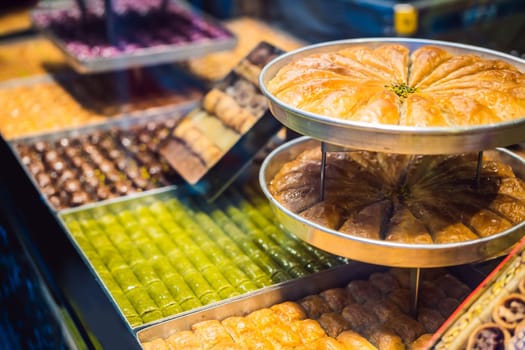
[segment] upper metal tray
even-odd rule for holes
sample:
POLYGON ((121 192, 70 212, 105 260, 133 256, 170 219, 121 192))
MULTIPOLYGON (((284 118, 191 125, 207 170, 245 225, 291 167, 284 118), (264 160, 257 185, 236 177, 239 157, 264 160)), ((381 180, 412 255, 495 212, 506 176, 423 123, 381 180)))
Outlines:
MULTIPOLYGON (((293 159, 302 152, 315 146, 320 147, 320 142, 306 137, 302 137, 282 145, 276 149, 265 159, 260 170, 259 181, 265 195, 269 200, 278 220, 283 228, 316 247, 337 255, 364 262, 388 266, 416 268, 426 268, 458 265, 482 261, 501 255, 521 238, 525 232, 525 221, 512 228, 491 236, 474 240, 456 243, 438 244, 409 244, 370 239, 345 234, 322 226, 304 218, 286 208, 276 200, 269 191, 268 186, 270 182, 285 163, 293 159)), ((498 149, 485 152, 492 158, 511 166, 517 176, 525 180, 525 160, 505 149, 498 149)))
POLYGON ((511 145, 525 140, 525 117, 510 121, 496 124, 464 127, 415 127, 391 125, 384 125, 351 121, 315 114, 292 107, 282 102, 267 90, 267 84, 281 68, 296 59, 316 53, 335 51, 353 45, 363 45, 374 47, 387 43, 395 43, 405 45, 411 51, 425 45, 436 45, 442 47, 455 54, 475 54, 484 58, 506 60, 525 73, 525 60, 510 55, 479 47, 441 41, 404 38, 368 38, 336 41, 308 46, 285 54, 273 60, 265 66, 260 75, 260 87, 269 100, 270 109, 275 117, 287 127, 301 134, 335 145, 364 150, 408 154, 440 154, 476 151, 511 145))

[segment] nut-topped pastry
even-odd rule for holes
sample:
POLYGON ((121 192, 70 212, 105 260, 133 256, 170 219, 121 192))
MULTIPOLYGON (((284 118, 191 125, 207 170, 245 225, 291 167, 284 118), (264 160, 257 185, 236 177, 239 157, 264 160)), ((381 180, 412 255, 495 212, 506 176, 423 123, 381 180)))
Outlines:
POLYGON ((280 69, 266 87, 277 98, 286 104, 299 109, 320 115, 360 122, 423 127, 441 127, 468 126, 497 123, 525 116, 525 74, 508 62, 498 59, 488 59, 472 54, 457 54, 435 45, 425 45, 412 52, 404 45, 392 43, 372 48, 360 45, 350 46, 336 51, 310 54, 294 60, 280 69))

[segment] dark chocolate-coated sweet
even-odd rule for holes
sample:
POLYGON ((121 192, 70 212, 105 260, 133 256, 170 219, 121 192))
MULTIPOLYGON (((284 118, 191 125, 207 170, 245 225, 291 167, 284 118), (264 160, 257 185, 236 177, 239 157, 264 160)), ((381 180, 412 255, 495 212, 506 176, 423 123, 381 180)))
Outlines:
POLYGON ((112 129, 95 131, 89 134, 61 138, 55 142, 38 141, 33 144, 25 144, 21 143, 16 146, 23 164, 27 167, 51 205, 57 209, 79 206, 91 202, 109 199, 159 187, 169 185, 174 177, 174 172, 157 153, 158 145, 171 136, 176 120, 149 122, 144 125, 133 126, 127 130, 112 129))

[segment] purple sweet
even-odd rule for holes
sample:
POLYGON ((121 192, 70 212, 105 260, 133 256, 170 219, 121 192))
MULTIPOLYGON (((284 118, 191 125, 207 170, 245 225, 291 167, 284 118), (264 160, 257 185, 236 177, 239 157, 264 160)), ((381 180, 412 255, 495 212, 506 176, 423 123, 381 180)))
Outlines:
POLYGON ((107 31, 103 5, 101 1, 91 3, 85 16, 82 20, 79 10, 75 7, 58 10, 45 10, 37 11, 34 15, 34 20, 40 26, 48 29, 64 42, 67 49, 73 55, 83 59, 99 57, 115 57, 123 53, 131 53, 150 48, 156 47, 161 48, 167 45, 176 46, 204 40, 212 38, 223 39, 230 37, 228 33, 199 14, 192 12, 186 8, 173 2, 169 2, 165 11, 160 11, 163 0, 113 0, 113 7, 114 13, 113 22, 115 26, 113 31, 107 31))

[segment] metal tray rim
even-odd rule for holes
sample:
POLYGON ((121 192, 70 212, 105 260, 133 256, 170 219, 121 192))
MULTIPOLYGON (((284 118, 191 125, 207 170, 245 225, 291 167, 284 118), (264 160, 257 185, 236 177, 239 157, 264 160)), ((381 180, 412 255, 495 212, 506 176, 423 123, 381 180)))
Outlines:
MULTIPOLYGON (((232 304, 247 302, 258 297, 267 295, 276 292, 283 295, 283 291, 291 292, 295 287, 303 285, 313 280, 321 279, 325 280, 330 277, 334 278, 342 274, 346 274, 361 275, 369 270, 374 271, 384 270, 384 267, 355 261, 350 261, 346 264, 337 266, 301 277, 281 282, 230 298, 226 299, 191 310, 148 323, 135 328, 137 340, 140 342, 140 338, 141 334, 158 326, 170 322, 175 322, 183 320, 189 316, 196 316, 201 313, 204 313, 227 307, 232 304)), ((315 286, 309 289, 318 289, 321 287, 315 286)))
POLYGON ((77 135, 92 131, 103 130, 115 126, 119 127, 132 126, 142 122, 155 121, 161 119, 169 118, 169 114, 175 113, 184 115, 188 113, 200 103, 200 99, 196 99, 171 105, 148 108, 149 109, 121 113, 108 117, 108 120, 104 120, 88 123, 83 125, 67 127, 56 130, 46 130, 39 132, 30 133, 6 139, 9 143, 30 142, 40 138, 51 139, 56 139, 64 135, 77 135))

